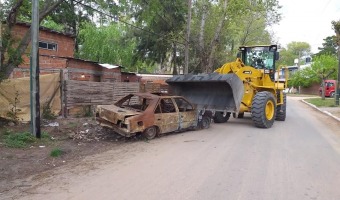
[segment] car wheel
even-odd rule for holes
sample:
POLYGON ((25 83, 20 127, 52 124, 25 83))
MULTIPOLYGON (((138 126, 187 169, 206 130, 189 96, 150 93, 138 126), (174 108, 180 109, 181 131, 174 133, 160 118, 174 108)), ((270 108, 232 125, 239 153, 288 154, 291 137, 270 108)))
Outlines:
POLYGON ((330 97, 334 98, 335 94, 335 92, 331 92, 330 95, 330 97))
POLYGON ((204 129, 208 129, 210 127, 211 119, 211 118, 207 116, 203 116, 201 123, 201 128, 204 129))
POLYGON ((154 137, 158 134, 158 130, 157 127, 153 126, 151 127, 150 127, 144 130, 142 134, 146 139, 150 140, 154 138, 156 138, 154 137))

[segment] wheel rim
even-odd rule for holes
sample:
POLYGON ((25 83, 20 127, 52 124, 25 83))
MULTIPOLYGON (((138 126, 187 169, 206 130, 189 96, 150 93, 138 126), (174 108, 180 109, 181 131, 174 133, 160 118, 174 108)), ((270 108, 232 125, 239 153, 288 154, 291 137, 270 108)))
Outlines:
POLYGON ((267 120, 271 120, 273 118, 274 114, 274 105, 272 101, 269 101, 266 103, 265 112, 267 120))
POLYGON ((147 139, 148 138, 153 138, 156 134, 156 129, 153 127, 146 130, 147 139))

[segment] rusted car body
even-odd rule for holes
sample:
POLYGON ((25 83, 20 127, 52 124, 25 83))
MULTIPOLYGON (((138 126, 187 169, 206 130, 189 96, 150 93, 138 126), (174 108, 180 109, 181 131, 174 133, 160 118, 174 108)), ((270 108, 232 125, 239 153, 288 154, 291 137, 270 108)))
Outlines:
POLYGON ((113 105, 101 105, 97 106, 97 119, 101 125, 110 127, 114 129, 114 131, 126 137, 129 137, 141 132, 146 138, 150 139, 154 138, 157 134, 162 134, 170 132, 193 128, 208 128, 211 120, 211 113, 199 111, 187 100, 183 97, 179 96, 164 96, 147 93, 137 93, 128 95, 118 101, 113 105))

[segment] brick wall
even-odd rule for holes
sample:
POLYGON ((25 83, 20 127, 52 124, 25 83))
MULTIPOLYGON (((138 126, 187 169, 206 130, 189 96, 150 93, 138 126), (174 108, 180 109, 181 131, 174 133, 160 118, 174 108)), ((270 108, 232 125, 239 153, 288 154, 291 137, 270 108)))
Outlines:
MULTIPOLYGON (((87 61, 82 60, 73 58, 75 41, 74 37, 49 30, 41 28, 39 32, 39 41, 54 43, 58 45, 57 50, 50 50, 39 48, 39 60, 40 74, 49 73, 53 73, 58 72, 62 69, 66 69, 67 73, 67 78, 70 80, 74 80, 102 82, 121 82, 121 68, 108 69, 103 67, 99 65, 95 62, 87 61)), ((30 73, 29 71, 30 65, 30 61, 29 57, 30 51, 30 44, 23 58, 23 63, 18 66, 12 73, 11 78, 28 77, 30 73)), ((12 34, 18 43, 25 34, 29 30, 29 26, 26 24, 16 24, 12 30, 12 34)))
POLYGON ((68 72, 69 73, 68 78, 71 80, 89 81, 102 82, 120 82, 121 80, 121 69, 119 68, 109 69, 105 68, 94 62, 82 61, 83 60, 73 59, 69 59, 68 62, 67 66, 68 72))
MULTIPOLYGON (((74 49, 75 43, 74 37, 73 37, 59 33, 47 31, 45 30, 40 30, 39 33, 39 41, 51 42, 54 43, 58 44, 58 48, 56 51, 54 50, 41 49, 40 47, 39 51, 40 55, 53 55, 61 57, 73 57, 74 53, 74 49)), ((29 27, 23 24, 18 24, 14 26, 12 30, 12 34, 16 39, 18 42, 24 36, 29 29, 29 27)), ((29 47, 26 53, 30 54, 29 53, 29 49, 31 49, 29 47)))
POLYGON ((138 76, 134 73, 130 73, 122 72, 121 75, 121 82, 140 82, 141 77, 138 76))
MULTIPOLYGON (((73 57, 74 51, 74 46, 75 44, 74 37, 68 36, 60 33, 43 30, 39 30, 39 41, 42 41, 54 43, 58 45, 57 50, 50 50, 39 48, 39 65, 41 70, 44 71, 44 69, 59 69, 66 68, 67 58, 59 58, 62 57, 73 57), (47 55, 49 56, 42 56, 47 55)), ((25 53, 22 57, 23 61, 18 67, 20 69, 15 69, 10 77, 15 78, 26 77, 30 74, 25 70, 19 70, 22 69, 29 69, 30 65, 30 57, 29 59, 30 53, 31 45, 30 43, 25 53)), ((12 31, 12 35, 18 43, 30 28, 26 25, 22 24, 18 24, 13 27, 12 31)))
POLYGON ((320 84, 313 84, 313 85, 307 88, 301 87, 301 89, 300 93, 303 94, 318 95, 319 95, 319 92, 320 84))

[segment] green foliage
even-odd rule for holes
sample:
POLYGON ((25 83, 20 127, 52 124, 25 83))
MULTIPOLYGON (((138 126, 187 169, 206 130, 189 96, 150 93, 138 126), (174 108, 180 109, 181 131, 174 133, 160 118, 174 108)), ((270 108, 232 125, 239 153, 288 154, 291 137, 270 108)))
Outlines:
POLYGON ((59 148, 55 148, 51 150, 50 155, 52 157, 60 157, 64 152, 59 148))
POLYGON ((52 17, 47 17, 41 24, 41 26, 54 30, 61 32, 63 31, 64 27, 63 25, 57 23, 50 18, 52 17))
POLYGON ((294 59, 299 59, 299 64, 306 64, 304 63, 304 59, 302 59, 302 57, 310 54, 311 48, 310 44, 309 44, 305 42, 294 42, 296 41, 289 43, 287 46, 287 48, 283 48, 280 52, 280 59, 277 63, 277 66, 283 65, 290 66, 294 65, 294 59))
POLYGON ((29 146, 30 145, 37 143, 47 143, 51 141, 51 137, 50 136, 47 132, 43 131, 41 134, 41 139, 38 139, 28 131, 20 132, 15 132, 12 130, 6 129, 2 134, 1 132, 2 136, 0 138, 0 139, 4 141, 5 146, 12 148, 25 148, 29 146))
POLYGON ((337 71, 338 61, 335 55, 324 54, 314 58, 312 65, 311 64, 312 72, 310 73, 314 73, 314 75, 319 77, 321 79, 327 79, 325 78, 332 79, 336 79, 337 75, 337 71))
POLYGON ((321 47, 317 48, 320 50, 317 54, 315 54, 316 56, 325 55, 332 55, 336 56, 337 55, 337 51, 336 36, 329 36, 322 40, 324 40, 324 42, 321 47))
POLYGON ((132 64, 133 58, 133 54, 136 44, 135 39, 127 37, 129 33, 127 27, 123 26, 113 23, 108 26, 104 26, 98 27, 89 23, 87 23, 81 31, 79 35, 81 48, 79 49, 78 56, 80 58, 104 63, 117 64, 127 68, 127 70, 135 71, 135 70, 132 64))
POLYGON ((328 98, 323 100, 322 98, 309 98, 304 100, 318 107, 336 107, 335 103, 335 99, 333 98, 328 98))
MULTIPOLYGON (((187 1, 179 0, 133 0, 109 1, 82 0, 81 2, 112 16, 114 19, 73 1, 64 1, 41 22, 43 26, 59 31, 66 31, 77 36, 76 41, 76 57, 99 62, 122 65, 126 71, 156 72, 159 67, 162 73, 175 66, 184 66, 184 47, 188 12, 187 1), (117 21, 124 21, 133 25, 131 26, 117 21), (179 57, 174 55, 179 52, 179 57)), ((225 62, 234 60, 239 45, 267 44, 271 43, 272 37, 266 30, 267 26, 278 22, 280 18, 278 0, 251 1, 247 0, 230 0, 216 1, 198 0, 193 2, 189 56, 190 70, 199 72, 209 59, 215 68, 220 66, 225 62), (207 13, 204 27, 201 29, 203 13, 207 13), (200 45, 199 41, 201 34, 203 38, 203 46, 200 45), (221 23, 221 32, 217 31, 221 23), (228 6, 224 9, 224 2, 228 6)), ((17 20, 30 22, 31 10, 31 1, 25 1, 18 11, 17 20)), ((22 51, 18 52, 17 47, 10 44, 10 37, 5 49, 14 48, 6 51, 11 55, 9 62, 16 66, 20 63, 22 51)), ((0 13, 10 9, 15 0, 7 0, 0 13)), ((54 0, 39 0, 41 9, 50 4, 54 0)))
POLYGON ((42 116, 43 119, 52 120, 56 119, 56 115, 52 112, 50 105, 47 103, 43 105, 42 116))
POLYGON ((6 146, 8 147, 15 148, 23 148, 30 144, 35 142, 36 140, 36 139, 31 133, 27 132, 17 133, 9 132, 5 137, 4 141, 6 146))
POLYGON ((307 67, 301 70, 296 71, 290 78, 289 84, 295 87, 299 86, 308 87, 312 85, 314 83, 320 83, 322 79, 323 80, 327 78, 331 79, 335 79, 336 78, 337 62, 337 58, 331 55, 321 55, 319 56, 314 58, 313 64, 309 67, 307 67))

